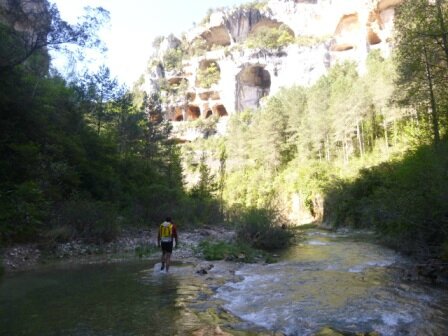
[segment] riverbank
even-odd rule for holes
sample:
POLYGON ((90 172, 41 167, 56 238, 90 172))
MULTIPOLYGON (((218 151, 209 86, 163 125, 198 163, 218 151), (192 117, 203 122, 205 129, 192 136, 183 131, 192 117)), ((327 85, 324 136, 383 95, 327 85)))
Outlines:
MULTIPOLYGON (((7 273, 25 271, 51 265, 66 264, 94 264, 120 262, 135 259, 145 259, 157 261, 160 256, 160 251, 156 244, 157 229, 124 229, 114 241, 101 244, 88 243, 78 240, 62 243, 56 243, 51 245, 39 244, 20 244, 3 249, 1 256, 3 270, 7 273)), ((202 240, 217 240, 231 243, 235 238, 235 231, 229 227, 221 226, 204 226, 199 228, 187 229, 179 233, 179 247, 173 252, 173 261, 197 265, 200 273, 208 267, 201 267, 205 259, 197 247, 202 240)), ((404 280, 411 281, 422 281, 437 285, 448 286, 448 264, 437 260, 424 260, 420 258, 405 267, 399 266, 404 280)), ((331 228, 321 228, 327 231, 332 231, 331 228)), ((317 226, 304 228, 311 229, 317 226)))
MULTIPOLYGON (((126 229, 122 231, 116 240, 111 242, 100 244, 87 243, 79 240, 49 245, 41 244, 21 244, 4 248, 1 256, 3 269, 6 273, 30 270, 47 265, 66 263, 90 264, 120 261, 137 258, 156 259, 160 257, 160 252, 156 245, 157 229, 149 230, 126 229)), ((230 241, 234 239, 235 233, 231 228, 219 226, 213 227, 204 226, 204 227, 187 230, 179 233, 179 246, 174 252, 172 259, 192 263, 198 263, 203 259, 197 249, 198 244, 205 239, 217 239, 225 241, 230 241)))
MULTIPOLYGON (((157 284, 162 282, 175 288, 176 298, 173 305, 181 313, 177 320, 180 328, 187 327, 189 336, 221 335, 282 335, 311 330, 307 335, 331 336, 378 335, 392 335, 396 327, 395 323, 401 324, 401 316, 406 316, 409 321, 417 320, 421 313, 414 314, 414 309, 420 309, 422 314, 431 308, 436 317, 440 308, 435 299, 443 289, 408 280, 404 275, 408 259, 378 245, 371 233, 320 230, 315 227, 306 230, 305 237, 283 254, 279 255, 280 263, 268 264, 261 262, 250 264, 225 261, 206 261, 196 247, 204 239, 234 240, 236 234, 228 228, 214 227, 203 227, 180 232, 180 248, 174 251, 172 268, 168 276, 159 271, 160 252, 155 246, 154 231, 123 232, 115 242, 101 245, 99 251, 95 250, 96 246, 74 242, 58 245, 52 253, 33 247, 17 246, 8 251, 20 259, 18 252, 23 252, 27 262, 9 270, 2 284, 7 288, 25 283, 15 279, 35 279, 40 293, 43 285, 49 278, 48 293, 60 290, 64 294, 67 286, 73 288, 75 294, 67 301, 64 295, 48 295, 55 307, 63 306, 80 299, 95 302, 107 302, 116 309, 117 316, 123 317, 123 311, 147 312, 148 307, 142 310, 141 304, 149 304, 154 300, 139 301, 140 294, 146 297, 156 283, 154 295, 160 295, 157 284), (25 253, 25 247, 40 257, 34 260, 25 253), (23 270, 34 268, 40 272, 19 272, 23 270), (356 316, 355 320, 346 321, 347 316, 356 316), (377 295, 369 295, 369 291, 376 291, 377 295), (360 300, 359 295, 364 294, 368 295, 360 300), (327 316, 337 316, 334 321, 327 316), (108 301, 117 296, 117 301, 108 301), (432 297, 422 301, 421 297, 432 297), (92 286, 101 290, 91 290, 92 286), (105 277, 112 281, 104 282, 105 277), (358 311, 365 312, 358 316, 358 311), (395 307, 404 302, 403 306, 395 307)), ((88 320, 102 321, 101 310, 93 310, 88 320)), ((11 301, 20 306, 20 301, 14 297, 11 301)), ((41 318, 45 326, 48 318, 41 318)), ((33 288, 30 282, 25 288, 33 288)), ((69 309, 78 308, 77 303, 69 309)), ((51 304, 43 310, 52 308, 51 304)), ((77 315, 75 319, 84 320, 77 315)), ((12 262, 16 259, 6 259, 12 262)))

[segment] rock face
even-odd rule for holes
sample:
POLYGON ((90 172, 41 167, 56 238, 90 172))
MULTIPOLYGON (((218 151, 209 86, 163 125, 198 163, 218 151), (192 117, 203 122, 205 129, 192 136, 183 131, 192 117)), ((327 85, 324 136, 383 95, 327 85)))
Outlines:
MULTIPOLYGON (((3 41, 3 45, 0 52, 0 68, 8 68, 23 62, 24 55, 33 51, 36 45, 40 45, 45 44, 51 23, 51 16, 49 11, 48 2, 45 0, 0 0, 0 25, 2 25, 3 41)), ((41 56, 39 63, 40 67, 46 71, 48 70, 50 60, 45 48, 42 48, 36 52, 41 56)))
MULTIPOLYGON (((243 8, 212 13, 206 25, 194 28, 186 34, 186 42, 188 46, 202 45, 202 52, 198 55, 182 61, 182 66, 176 71, 167 73, 158 62, 146 76, 144 90, 149 91, 161 87, 156 84, 164 79, 168 84, 169 93, 165 99, 165 108, 169 120, 176 121, 195 120, 212 116, 221 117, 250 108, 258 108, 264 97, 275 94, 280 88, 295 85, 310 85, 327 72, 333 64, 346 60, 355 61, 362 73, 367 54, 373 49, 380 49, 384 57, 389 54, 391 47, 390 39, 393 29, 394 8, 403 0, 361 0, 357 1, 337 0, 272 0, 264 7, 243 8), (280 27, 284 28, 295 37, 296 42, 274 49, 261 48, 250 49, 245 46, 246 39, 264 29, 280 27), (213 76, 217 79, 203 84, 213 76)), ((167 40, 163 54, 170 48, 178 48, 180 44, 167 40)), ((159 59, 163 58, 159 51, 159 59)))
POLYGON ((36 29, 48 28, 50 18, 49 15, 46 0, 0 0, 0 22, 18 31, 33 33, 36 29))

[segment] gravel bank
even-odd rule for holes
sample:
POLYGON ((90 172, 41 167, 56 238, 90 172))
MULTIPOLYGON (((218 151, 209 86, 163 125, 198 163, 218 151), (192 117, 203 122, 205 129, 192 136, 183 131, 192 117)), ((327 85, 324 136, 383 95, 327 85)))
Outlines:
MULTIPOLYGON (((158 258, 160 253, 156 246, 157 229, 152 230, 123 230, 118 238, 112 242, 101 244, 91 244, 78 240, 58 244, 54 245, 50 248, 36 244, 27 244, 17 245, 5 248, 2 252, 2 258, 3 266, 6 272, 22 271, 36 268, 46 264, 63 263, 91 263, 110 262, 121 260, 136 258, 136 249, 141 248, 145 250, 144 258, 158 258)), ((173 259, 191 262, 197 264, 202 260, 201 256, 195 251, 195 247, 204 239, 216 239, 230 241, 235 237, 234 231, 223 227, 203 227, 184 231, 179 228, 179 248, 174 251, 173 259)))

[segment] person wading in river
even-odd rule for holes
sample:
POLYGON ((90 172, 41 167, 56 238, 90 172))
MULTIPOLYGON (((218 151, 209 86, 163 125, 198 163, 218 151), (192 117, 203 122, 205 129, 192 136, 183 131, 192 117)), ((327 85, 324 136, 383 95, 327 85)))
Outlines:
POLYGON ((159 248, 160 246, 162 250, 161 267, 161 271, 165 269, 167 273, 169 270, 171 254, 173 249, 173 241, 175 242, 175 246, 177 249, 178 243, 177 231, 175 225, 172 221, 170 217, 167 217, 164 222, 160 226, 158 231, 157 244, 159 248))

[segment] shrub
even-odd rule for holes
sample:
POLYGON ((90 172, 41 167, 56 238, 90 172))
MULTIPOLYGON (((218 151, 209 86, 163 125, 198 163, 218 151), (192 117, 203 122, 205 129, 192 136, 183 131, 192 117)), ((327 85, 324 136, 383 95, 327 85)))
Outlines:
POLYGON ((184 54, 182 50, 178 48, 174 48, 176 49, 169 49, 163 57, 163 62, 166 70, 171 71, 176 69, 180 69, 182 64, 182 60, 184 56, 184 54))
POLYGON ((133 202, 128 210, 129 212, 128 216, 134 225, 141 226, 145 226, 152 222, 157 222, 166 217, 166 213, 171 213, 172 209, 178 207, 179 200, 178 202, 179 195, 177 190, 161 184, 155 184, 148 186, 141 186, 137 191, 133 202))
POLYGON ((218 83, 220 79, 220 71, 218 66, 215 62, 211 62, 205 69, 199 69, 197 75, 197 81, 199 86, 203 88, 209 88, 214 84, 218 83))
POLYGON ((158 249, 155 245, 151 244, 146 244, 144 245, 140 245, 135 248, 135 254, 140 258, 146 257, 151 255, 158 251, 158 249))
POLYGON ((386 243, 398 249, 414 254, 443 257, 448 237, 448 197, 446 192, 448 185, 446 174, 448 163, 448 143, 443 143, 437 149, 430 146, 424 146, 413 152, 408 153, 402 161, 386 163, 361 171, 357 179, 352 182, 342 181, 328 189, 326 194, 325 215, 325 221, 339 225, 350 225, 375 229, 382 235, 386 243))
POLYGON ((68 201, 60 205, 55 212, 53 219, 54 228, 67 226, 66 230, 72 229, 75 236, 95 243, 109 242, 116 238, 119 232, 119 220, 116 209, 110 204, 105 202, 95 201, 87 199, 78 199, 68 201))
POLYGON ((35 240, 42 229, 43 223, 48 214, 48 201, 45 199, 44 194, 36 182, 25 182, 7 191, 0 191, 0 242, 25 242, 35 240))
POLYGON ((250 245, 242 243, 235 244, 222 241, 211 242, 206 240, 204 240, 199 243, 198 252, 201 252, 203 256, 206 260, 226 260, 231 261, 236 260, 246 262, 254 262, 258 255, 259 257, 261 253, 257 251, 250 247, 250 245))
POLYGON ((62 243, 67 242, 73 239, 76 233, 74 230, 74 228, 67 225, 62 225, 64 226, 58 226, 51 229, 45 232, 43 235, 44 240, 50 245, 56 243, 62 243))
POLYGON ((210 224, 218 224, 223 222, 223 218, 220 209, 219 204, 216 200, 212 199, 206 199, 194 197, 186 197, 180 204, 177 208, 173 210, 173 217, 181 219, 184 222, 191 223, 195 223, 195 225, 210 224))
POLYGON ((239 242, 249 244, 255 248, 266 250, 275 250, 287 247, 291 244, 294 236, 288 225, 287 221, 281 215, 277 210, 271 209, 261 209, 251 208, 245 211, 244 209, 242 214, 240 214, 239 223, 237 226, 237 238, 239 242))
POLYGON ((277 28, 268 27, 264 27, 260 29, 253 34, 248 37, 246 41, 247 48, 273 49, 277 49, 281 47, 286 46, 294 42, 294 36, 292 32, 286 27, 283 25, 277 28))
POLYGON ((195 38, 189 47, 189 54, 192 56, 198 56, 202 55, 206 53, 208 49, 208 45, 206 40, 202 38, 195 38))

